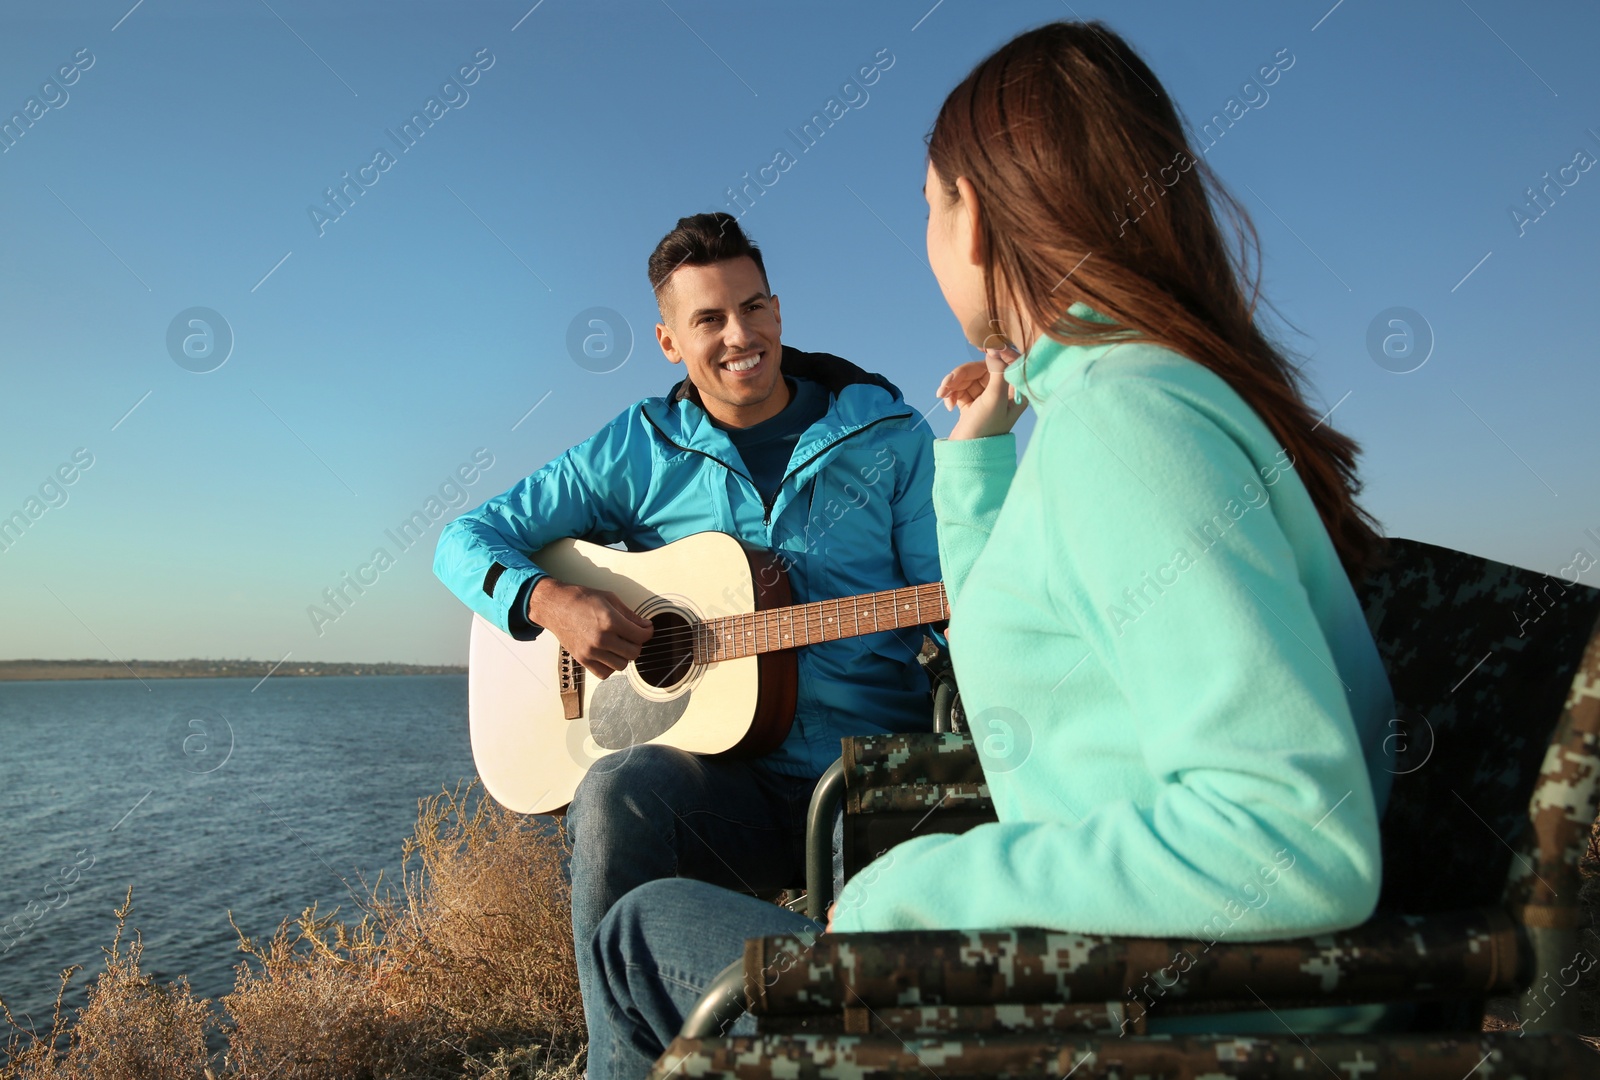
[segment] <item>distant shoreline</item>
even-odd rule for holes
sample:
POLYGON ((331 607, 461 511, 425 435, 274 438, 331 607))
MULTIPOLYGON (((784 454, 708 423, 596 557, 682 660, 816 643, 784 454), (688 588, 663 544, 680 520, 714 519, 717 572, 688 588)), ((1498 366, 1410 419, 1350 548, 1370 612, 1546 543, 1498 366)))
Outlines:
POLYGON ((247 660, 203 660, 149 661, 131 660, 126 663, 98 660, 35 660, 0 660, 0 682, 65 680, 265 677, 270 672, 275 677, 358 676, 465 674, 468 669, 460 665, 424 665, 395 663, 325 662, 282 662, 247 660))

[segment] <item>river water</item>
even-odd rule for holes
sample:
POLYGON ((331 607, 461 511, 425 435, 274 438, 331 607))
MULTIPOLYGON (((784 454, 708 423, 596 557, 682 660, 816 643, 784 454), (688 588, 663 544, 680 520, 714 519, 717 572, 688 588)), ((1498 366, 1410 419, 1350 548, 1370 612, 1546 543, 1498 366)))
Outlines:
POLYGON ((0 994, 20 1020, 26 1013, 45 1028, 60 969, 80 964, 68 1001, 79 1002, 115 932, 114 910, 132 885, 134 905, 129 925, 143 932, 145 972, 163 980, 186 974, 196 995, 213 998, 232 989, 240 954, 227 914, 258 941, 312 903, 350 913, 367 880, 398 878, 401 844, 416 824, 417 801, 474 776, 467 725, 465 675, 315 678, 118 680, 0 683, 0 868, 0 994))

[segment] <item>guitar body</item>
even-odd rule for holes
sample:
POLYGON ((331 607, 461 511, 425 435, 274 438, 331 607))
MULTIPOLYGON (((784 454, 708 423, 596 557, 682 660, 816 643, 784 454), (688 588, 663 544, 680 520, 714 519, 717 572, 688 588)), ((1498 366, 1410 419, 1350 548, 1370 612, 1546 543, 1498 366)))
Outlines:
MULTIPOLYGON (((787 579, 772 553, 751 551, 730 535, 706 531, 647 552, 627 552, 578 540, 560 540, 535 553, 532 561, 561 581, 611 591, 656 628, 637 661, 602 681, 582 670, 548 630, 533 641, 517 641, 475 614, 469 650, 469 714, 473 757, 486 789, 503 806, 520 813, 551 813, 566 806, 589 769, 615 766, 635 745, 660 744, 699 754, 761 755, 775 749, 785 739, 793 716, 797 684, 796 653, 791 649, 706 662, 696 659, 696 629, 709 620, 792 604, 787 579)), ((702 627, 700 656, 707 655, 702 627)))

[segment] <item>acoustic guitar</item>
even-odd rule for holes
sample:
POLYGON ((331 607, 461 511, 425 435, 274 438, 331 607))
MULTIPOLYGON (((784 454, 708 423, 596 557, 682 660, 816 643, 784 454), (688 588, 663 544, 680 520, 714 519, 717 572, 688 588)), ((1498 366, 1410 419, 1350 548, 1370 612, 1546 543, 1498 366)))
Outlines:
POLYGON ((942 621, 950 616, 942 583, 933 583, 794 605, 780 553, 749 549, 729 534, 704 531, 650 551, 628 552, 578 540, 558 540, 531 556, 536 564, 561 581, 611 591, 655 628, 637 660, 603 680, 590 675, 547 630, 532 641, 517 641, 478 615, 473 618, 469 654, 469 721, 474 760, 487 791, 515 813, 551 813, 566 806, 589 769, 613 767, 634 746, 653 742, 704 755, 759 756, 781 745, 793 719, 798 679, 795 649, 805 645, 942 621))

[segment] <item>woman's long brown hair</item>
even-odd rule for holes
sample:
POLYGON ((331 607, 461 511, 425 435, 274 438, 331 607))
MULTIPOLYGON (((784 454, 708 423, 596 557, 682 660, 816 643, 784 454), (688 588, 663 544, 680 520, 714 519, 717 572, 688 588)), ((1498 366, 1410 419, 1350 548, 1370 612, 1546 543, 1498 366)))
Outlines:
POLYGON ((1249 216, 1189 145, 1178 110, 1150 69, 1122 39, 1101 23, 1059 22, 1022 34, 985 59, 949 94, 928 137, 929 157, 950 204, 958 198, 955 179, 964 176, 974 185, 983 218, 981 240, 988 310, 1016 312, 1022 329, 1039 327, 1058 341, 1088 345, 1114 336, 1161 345, 1204 365, 1224 379, 1259 416, 1291 456, 1350 579, 1358 585, 1377 559, 1380 543, 1373 519, 1355 503, 1357 443, 1320 420, 1302 396, 1299 373, 1255 324, 1260 290, 1260 241, 1249 216), (1116 325, 1079 319, 1065 311, 1080 300, 1116 325), (1226 245, 1211 200, 1231 217, 1237 248, 1226 245))

